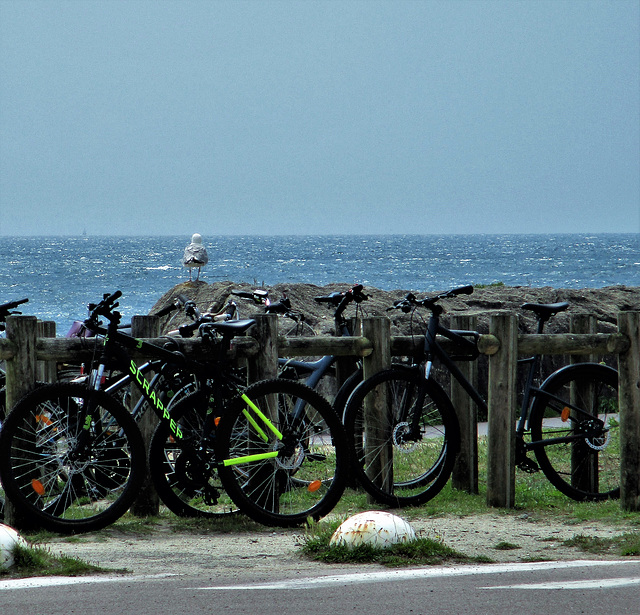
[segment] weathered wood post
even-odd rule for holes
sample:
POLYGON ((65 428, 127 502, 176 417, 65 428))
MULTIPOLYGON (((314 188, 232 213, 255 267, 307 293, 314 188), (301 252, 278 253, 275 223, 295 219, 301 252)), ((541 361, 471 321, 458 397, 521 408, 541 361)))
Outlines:
POLYGON ((500 340, 500 349, 489 357, 488 426, 487 494, 486 498, 488 506, 512 508, 515 503, 515 425, 517 346, 517 323, 515 313, 502 313, 490 316, 490 333, 500 340))
MULTIPOLYGON (((36 380, 39 382, 55 382, 57 379, 57 365, 56 361, 37 361, 37 367, 36 380)), ((37 338, 56 338, 56 323, 53 321, 37 321, 37 338)))
MULTIPOLYGON (((37 320, 35 316, 9 316, 6 321, 6 336, 14 346, 14 357, 6 362, 6 396, 5 400, 7 413, 21 398, 35 387, 37 366, 36 355, 37 320)), ((21 530, 30 529, 35 526, 19 516, 8 500, 5 504, 5 523, 21 530)))
MULTIPOLYGON (((477 436, 477 407, 466 392, 452 376, 451 381, 451 400, 455 409, 460 428, 460 450, 455 463, 452 475, 452 484, 454 488, 466 491, 474 494, 478 494, 478 459, 477 436)), ((478 368, 477 361, 460 361, 456 364, 467 380, 477 389, 478 377, 478 368)), ((477 316, 471 315, 454 315, 451 319, 451 329, 477 330, 477 316)))
MULTIPOLYGON (((140 517, 155 516, 159 515, 160 504, 159 497, 154 487, 149 471, 147 461, 150 442, 158 422, 158 418, 152 408, 147 404, 146 411, 138 422, 145 446, 145 478, 140 492, 131 509, 132 514, 140 517)), ((131 335, 138 338, 154 338, 159 336, 160 330, 160 319, 156 316, 133 316, 131 324, 131 335)), ((133 409, 141 396, 136 386, 131 385, 131 401, 133 409)), ((147 374, 145 378, 149 379, 151 375, 147 374)))
MULTIPOLYGON (((589 491, 597 490, 598 474, 598 455, 586 455, 587 444, 583 441, 578 441, 573 443, 571 451, 572 463, 572 474, 571 481, 573 486, 589 491), (591 461, 588 468, 584 462, 585 457, 589 457, 591 461), (577 466, 582 466, 580 472, 576 472, 577 466)), ((583 313, 570 315, 570 334, 595 334, 597 329, 597 321, 595 315, 583 313)), ((588 383, 581 383, 580 387, 577 383, 573 383, 570 392, 571 402, 575 403, 579 400, 588 407, 592 407, 593 387, 588 383)), ((570 361, 572 364, 597 361, 597 356, 593 353, 577 355, 571 355, 570 361)))
POLYGON ((621 509, 632 511, 640 511, 640 312, 625 311, 618 314, 618 331, 628 337, 630 343, 627 351, 619 354, 618 360, 619 382, 620 444, 621 470, 621 509))
MULTIPOLYGON (((384 391, 378 390, 375 395, 369 395, 365 401, 364 415, 366 440, 367 445, 373 443, 372 450, 365 449, 365 456, 371 460, 367 465, 367 474, 377 482, 382 489, 390 492, 393 484, 393 448, 391 444, 386 447, 377 446, 377 444, 389 442, 389 435, 383 427, 387 425, 388 401, 384 391)), ((390 338, 390 319, 384 316, 362 319, 362 335, 373 343, 373 352, 363 359, 363 378, 366 379, 391 365, 390 338)), ((372 498, 368 495, 368 501, 373 502, 372 498)))
MULTIPOLYGON (((276 378, 278 371, 278 319, 276 314, 258 314, 251 317, 256 320, 256 325, 248 331, 258 342, 259 347, 257 355, 248 361, 248 375, 250 383, 265 379, 276 378)), ((279 498, 273 489, 273 487, 261 489, 259 502, 269 510, 279 512, 279 498)), ((260 466, 257 470, 253 470, 248 480, 252 483, 269 485, 268 479, 269 473, 267 466, 260 466)), ((277 405, 277 399, 270 399, 268 412, 269 418, 278 424, 277 405)))
POLYGON ((250 334, 258 341, 259 347, 258 354, 249 361, 249 382, 255 382, 264 379, 277 377, 278 371, 278 319, 276 314, 259 314, 251 317, 256 320, 256 325, 250 330, 250 334))

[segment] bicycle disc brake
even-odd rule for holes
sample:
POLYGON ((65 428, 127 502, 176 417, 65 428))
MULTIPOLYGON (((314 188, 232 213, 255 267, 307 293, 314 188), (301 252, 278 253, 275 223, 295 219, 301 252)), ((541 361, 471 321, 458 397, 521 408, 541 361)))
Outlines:
POLYGON ((600 420, 594 419, 585 422, 586 431, 596 434, 586 436, 585 439, 587 446, 594 450, 599 451, 604 450, 609 444, 611 436, 611 432, 600 420))
POLYGON ((410 438, 411 432, 408 422, 400 422, 395 427, 393 433, 393 442, 395 447, 402 453, 411 453, 417 448, 417 440, 414 438, 410 438))

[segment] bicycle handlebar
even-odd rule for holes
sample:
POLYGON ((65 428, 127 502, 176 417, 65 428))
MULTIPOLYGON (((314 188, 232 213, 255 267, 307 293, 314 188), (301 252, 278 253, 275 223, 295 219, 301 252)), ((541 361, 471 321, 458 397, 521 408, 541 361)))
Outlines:
POLYGON ((231 294, 245 299, 249 299, 253 301, 257 304, 263 304, 267 302, 268 298, 268 291, 261 289, 255 289, 252 291, 236 290, 232 290, 231 294))
POLYGON ((334 292, 324 296, 314 297, 315 301, 319 303, 327 303, 333 306, 336 306, 335 316, 336 318, 340 316, 351 302, 361 303, 370 297, 363 292, 363 285, 359 284, 354 286, 346 292, 334 292))
POLYGON ((14 314, 21 314, 21 312, 12 312, 16 307, 29 301, 29 298, 18 300, 10 302, 0 305, 0 321, 4 321, 7 316, 14 314))
POLYGON ((97 304, 89 304, 88 308, 91 313, 87 321, 96 322, 99 316, 103 316, 113 323, 114 322, 119 323, 121 316, 119 312, 114 311, 120 304, 116 301, 122 296, 122 292, 118 290, 111 295, 105 294, 102 301, 97 304))
POLYGON ((417 299, 413 293, 409 293, 402 299, 395 301, 392 307, 387 308, 387 312, 396 309, 401 309, 404 313, 408 313, 415 307, 425 307, 430 309, 434 308, 438 301, 458 295, 468 295, 472 294, 474 290, 472 284, 467 286, 459 287, 436 295, 432 297, 428 297, 421 299, 417 299))

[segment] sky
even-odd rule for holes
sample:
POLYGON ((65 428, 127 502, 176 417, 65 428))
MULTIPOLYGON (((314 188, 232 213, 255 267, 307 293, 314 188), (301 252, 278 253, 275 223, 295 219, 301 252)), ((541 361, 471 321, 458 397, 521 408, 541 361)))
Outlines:
POLYGON ((640 232, 640 2, 636 0, 295 0, 100 0, 0 0, 0 235, 190 235, 301 234, 563 233, 640 232))

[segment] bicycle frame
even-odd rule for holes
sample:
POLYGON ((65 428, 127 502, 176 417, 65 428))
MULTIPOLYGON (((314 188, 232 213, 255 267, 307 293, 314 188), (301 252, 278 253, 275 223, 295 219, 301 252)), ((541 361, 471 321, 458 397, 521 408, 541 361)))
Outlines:
MULTIPOLYGON (((463 349, 469 351, 470 358, 478 357, 478 352, 474 342, 470 341, 467 337, 473 337, 476 341, 478 336, 477 332, 449 330, 440 324, 439 318, 443 308, 434 304, 425 335, 423 356, 424 360, 424 376, 427 380, 430 376, 433 359, 437 358, 461 386, 478 407, 486 413, 488 409, 487 403, 483 397, 467 379, 455 363, 437 340, 436 336, 440 335, 452 341, 463 349)), ((540 364, 540 354, 517 360, 519 365, 529 365, 519 416, 515 432, 518 439, 524 447, 524 451, 533 450, 538 447, 579 440, 584 438, 585 433, 538 441, 524 442, 524 436, 530 429, 529 423, 531 406, 537 397, 542 397, 549 401, 556 401, 569 411, 569 419, 574 421, 576 417, 586 418, 590 416, 585 410, 549 393, 542 387, 533 386, 534 379, 540 364)), ((540 319, 537 330, 538 334, 543 333, 545 319, 540 319)), ((562 368, 554 373, 557 374, 567 368, 562 368)))
MULTIPOLYGON (((281 369, 292 368, 306 374, 305 384, 314 390, 320 381, 337 361, 339 356, 333 355, 327 355, 315 361, 307 361, 279 358, 278 363, 281 369)), ((352 335, 344 316, 344 312, 349 304, 354 300, 358 303, 369 298, 362 293, 362 285, 357 285, 345 293, 334 293, 328 296, 315 298, 319 302, 332 303, 337 306, 334 314, 335 328, 340 337, 348 337, 352 335)))
MULTIPOLYGON (((88 386, 93 390, 99 391, 106 364, 115 361, 116 366, 128 374, 117 385, 126 379, 135 386, 145 401, 149 403, 159 420, 168 424, 171 433, 177 441, 183 440, 184 435, 177 422, 172 417, 167 404, 163 404, 161 397, 163 391, 156 393, 151 383, 144 377, 144 372, 151 369, 150 363, 176 366, 195 375, 199 380, 201 386, 212 389, 211 380, 226 388, 225 398, 232 398, 234 393, 239 394, 247 406, 244 412, 257 432, 267 441, 267 432, 271 432, 281 442, 284 436, 271 421, 249 398, 230 374, 225 374, 216 363, 201 363, 191 360, 181 354, 119 332, 117 326, 120 315, 116 312, 100 312, 108 318, 109 322, 101 356, 97 365, 92 370, 88 386), (153 361, 138 366, 135 360, 131 358, 127 350, 134 350, 145 356, 153 357, 153 361)), ((252 321, 232 321, 223 323, 210 323, 202 326, 214 331, 223 331, 222 351, 235 333, 245 330, 251 326, 252 321)), ((222 461, 221 465, 237 465, 277 457, 280 451, 275 450, 222 461)), ((204 428, 207 434, 214 430, 217 418, 213 412, 207 412, 204 428)), ((83 419, 86 425, 90 424, 93 408, 89 407, 83 419)), ((294 424, 301 419, 303 405, 299 404, 300 408, 294 415, 294 424)))

